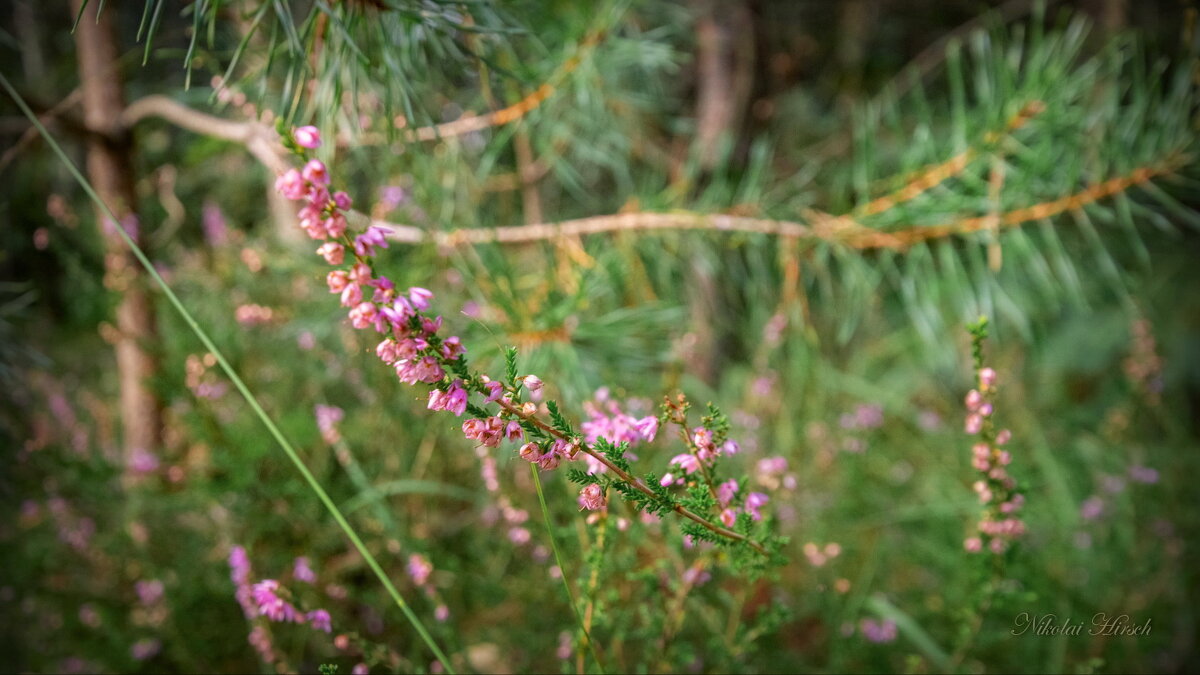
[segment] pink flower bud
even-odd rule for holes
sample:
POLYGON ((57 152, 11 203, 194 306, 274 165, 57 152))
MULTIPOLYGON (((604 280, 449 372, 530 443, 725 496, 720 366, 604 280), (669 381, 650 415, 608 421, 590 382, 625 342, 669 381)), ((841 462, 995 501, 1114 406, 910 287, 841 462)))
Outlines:
POLYGON ((605 507, 606 503, 603 490, 599 484, 589 484, 582 489, 579 496, 578 501, 582 508, 590 510, 599 510, 605 507))
POLYGON ((997 374, 995 370, 989 367, 985 367, 979 371, 979 379, 981 389, 986 390, 990 389, 996 384, 997 374))
POLYGON ((534 462, 540 457, 541 453, 540 447, 535 443, 530 442, 523 445, 517 454, 523 459, 530 462, 534 462))
POLYGON ((968 410, 973 412, 979 409, 979 408, 983 403, 983 399, 982 394, 977 390, 973 389, 965 396, 965 404, 968 410))
POLYGON ((332 198, 337 208, 344 211, 351 209, 352 201, 349 195, 343 191, 333 193, 332 198))
POLYGON ((316 252, 324 258, 329 264, 338 265, 342 263, 344 259, 344 247, 340 244, 333 242, 327 242, 318 248, 316 252))
POLYGON ((301 176, 306 180, 316 185, 328 185, 330 181, 330 176, 327 168, 324 163, 316 159, 312 159, 306 164, 301 172, 301 176))
POLYGON ((527 375, 520 379, 524 385, 529 391, 534 392, 538 391, 543 387, 543 382, 535 375, 527 375))
POLYGON ((347 272, 343 270, 333 270, 327 276, 327 283, 331 293, 342 293, 349 283, 349 278, 347 272))
POLYGON ((286 172, 277 178, 275 185, 276 190, 283 196, 288 199, 297 200, 303 198, 306 190, 305 182, 300 173, 295 169, 291 169, 286 172))
POLYGON ((297 145, 304 148, 313 149, 320 147, 322 143, 319 131, 317 127, 309 125, 296 128, 293 133, 293 137, 297 145))
POLYGON ((1004 445, 1008 443, 1011 439, 1011 431, 1007 429, 1003 429, 998 433, 996 437, 996 441, 997 445, 1004 445))
POLYGON ((430 306, 430 301, 433 297, 433 293, 426 289, 419 287, 413 287, 409 289, 409 297, 414 307, 422 311, 428 310, 430 306))

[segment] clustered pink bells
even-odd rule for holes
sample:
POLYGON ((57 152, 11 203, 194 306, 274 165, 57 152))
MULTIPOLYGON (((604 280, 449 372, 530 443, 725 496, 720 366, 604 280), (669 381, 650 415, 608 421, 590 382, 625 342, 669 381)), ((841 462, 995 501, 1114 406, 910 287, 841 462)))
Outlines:
MULTIPOLYGON (((309 625, 315 630, 331 633, 331 617, 327 610, 317 609, 305 613, 289 601, 290 594, 275 579, 267 579, 251 585, 249 580, 251 575, 250 561, 244 548, 236 545, 231 551, 228 559, 231 571, 231 578, 236 588, 235 595, 247 619, 252 621, 261 616, 273 622, 286 622, 309 625)), ((249 640, 265 661, 271 664, 277 660, 269 634, 260 624, 252 629, 249 640)), ((299 580, 311 583, 317 578, 305 557, 295 559, 294 576, 299 580)))
MULTIPOLYGON (((659 481, 663 488, 672 485, 682 485, 686 482, 685 477, 697 472, 710 465, 721 455, 735 454, 739 449, 737 443, 731 440, 725 442, 719 447, 714 444, 712 431, 703 427, 697 427, 691 431, 689 439, 692 444, 692 452, 678 454, 670 460, 669 465, 673 470, 665 474, 659 481)), ((728 518, 723 512, 722 521, 729 525, 728 518)), ((757 507, 752 512, 757 521, 757 507)))
MULTIPOLYGON (((434 293, 416 286, 401 292, 392 280, 375 272, 372 257, 378 248, 387 248, 386 229, 372 225, 353 238, 347 231, 347 215, 352 200, 345 192, 331 191, 329 168, 318 159, 309 159, 301 170, 291 169, 279 176, 275 188, 286 198, 305 202, 298 215, 301 226, 311 238, 322 242, 315 252, 336 268, 325 276, 330 293, 338 295, 353 328, 373 331, 383 336, 376 348, 376 356, 394 369, 399 380, 407 384, 432 384, 427 406, 432 410, 444 410, 461 417, 471 408, 470 396, 473 391, 484 396, 483 403, 498 403, 502 410, 496 415, 467 418, 462 424, 463 435, 485 448, 498 447, 503 440, 521 444, 518 455, 545 470, 556 469, 562 462, 588 458, 589 474, 601 473, 606 467, 590 450, 580 453, 585 438, 528 439, 519 419, 531 419, 539 410, 537 403, 518 399, 522 387, 537 401, 544 384, 540 378, 529 373, 505 385, 482 374, 470 374, 462 358, 466 350, 458 336, 441 337, 442 316, 427 316, 434 293)), ((653 439, 658 431, 657 417, 635 419, 610 408, 613 415, 593 414, 591 422, 584 425, 590 443, 604 437, 619 443, 653 439)), ((678 470, 689 473, 713 462, 718 455, 738 452, 738 445, 731 441, 716 445, 712 431, 700 426, 687 435, 692 454, 677 457, 678 470)), ((578 498, 582 507, 594 510, 605 508, 602 488, 583 487, 578 498)), ((320 135, 314 127, 303 127, 293 132, 296 146, 309 149, 320 146, 320 135)), ((767 501, 766 495, 751 492, 743 508, 755 519, 762 518, 759 510, 767 501)), ((726 510, 735 518, 741 507, 726 510)))
POLYGON ((1016 481, 1009 475, 1006 467, 1011 463, 1012 457, 1010 451, 1002 449, 1013 437, 1007 428, 994 433, 992 417, 994 411, 993 400, 996 390, 997 372, 988 366, 978 371, 978 389, 972 389, 964 399, 967 415, 964 428, 968 434, 980 436, 972 448, 972 466, 982 475, 972 486, 985 508, 984 516, 978 524, 978 536, 967 537, 963 547, 970 552, 979 552, 986 548, 995 553, 1002 553, 1011 541, 1025 533, 1025 524, 1017 515, 1025 501, 1024 495, 1016 491, 1016 481))

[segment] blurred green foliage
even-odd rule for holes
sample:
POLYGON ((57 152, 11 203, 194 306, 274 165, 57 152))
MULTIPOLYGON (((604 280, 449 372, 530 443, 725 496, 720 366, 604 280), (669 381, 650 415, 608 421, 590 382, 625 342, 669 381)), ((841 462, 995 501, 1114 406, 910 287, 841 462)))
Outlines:
MULTIPOLYGON (((380 260, 398 286, 427 286, 477 364, 500 373, 507 344, 577 420, 596 389, 650 402, 676 389, 725 409, 744 452, 732 460, 753 485, 758 458, 784 456, 797 487, 770 491, 791 562, 772 578, 751 584, 682 543, 676 523, 648 524, 617 504, 605 524, 586 526, 562 472, 542 476, 575 593, 597 607, 591 631, 610 671, 794 672, 799 671, 1183 672, 1195 664, 1197 502, 1189 478, 1200 469, 1200 307, 1194 171, 1185 166, 1162 184, 1002 234, 1003 266, 988 266, 988 233, 866 253, 833 244, 724 232, 615 233, 571 241, 447 248, 393 245, 380 260), (993 570, 961 547, 978 514, 960 400, 972 384, 965 322, 983 312, 993 317, 987 362, 1001 373, 997 418, 1014 432, 1012 471, 1026 488, 1029 535, 1006 560, 1001 593, 981 619, 973 610, 993 570), (1011 635, 1020 612, 1088 622, 1098 612, 1154 620, 1152 634, 1135 638, 1011 635), (876 645, 863 636, 862 620, 894 620, 896 641, 876 645), (881 406, 882 426, 851 423, 860 405, 881 406), (693 564, 713 575, 688 593, 680 579, 693 564), (841 547, 817 566, 808 545, 841 547)), ((944 77, 902 96, 861 101, 852 120, 826 101, 836 67, 769 92, 775 110, 706 169, 692 153, 671 165, 672 139, 692 134, 693 7, 647 2, 590 14, 572 3, 521 3, 490 15, 467 6, 481 32, 468 45, 458 4, 407 4, 377 28, 358 15, 370 3, 316 3, 291 25, 253 36, 230 82, 259 104, 329 128, 355 129, 341 96, 366 91, 372 121, 405 114, 416 126, 515 102, 552 74, 590 29, 609 28, 552 97, 517 124, 428 144, 357 144, 337 150, 336 165, 365 211, 392 185, 406 193, 387 218, 432 230, 508 226, 526 219, 520 190, 490 190, 488 179, 520 170, 513 139, 525 133, 546 172, 538 195, 549 221, 639 209, 737 212, 797 220, 807 207, 846 212, 904 183, 887 181, 975 146, 1033 98, 1047 110, 1001 143, 1008 168, 1002 210, 1055 199, 1177 152, 1193 152, 1195 102, 1185 58, 1153 65, 1176 44, 1158 33, 1108 44, 1054 12, 971 36, 951 48, 944 77), (342 16, 347 31, 331 30, 313 97, 295 85, 311 50, 304 46, 321 14, 342 16), (398 48, 392 60, 357 68, 348 37, 359 31, 398 48)), ((88 209, 46 152, 30 148, 4 173, 0 265, 19 285, 0 288, 0 360, 5 374, 3 507, 0 632, 11 671, 240 672, 267 670, 251 648, 225 560, 232 545, 247 547, 256 578, 278 578, 333 615, 334 634, 354 632, 396 652, 395 671, 427 671, 431 660, 363 564, 178 318, 160 311, 156 389, 168 424, 158 467, 129 484, 121 458, 113 357, 104 337, 113 299, 103 285, 103 250, 88 209), (309 557, 320 581, 311 588, 290 578, 294 557, 309 557), (164 599, 146 604, 136 582, 162 580, 164 599), (162 651, 139 660, 131 650, 139 640, 158 640, 162 651)), ((277 236, 266 202, 269 175, 238 147, 149 122, 138 128, 141 215, 151 255, 359 531, 462 671, 575 672, 577 655, 555 655, 576 624, 555 577, 526 464, 504 449, 495 455, 503 497, 529 514, 530 543, 516 543, 454 417, 427 414, 424 400, 377 362, 369 339, 346 326, 309 247, 277 236), (447 622, 404 572, 410 554, 428 556, 447 622), (339 443, 321 438, 314 406, 343 408, 339 443), (203 235, 221 212, 225 241, 203 235)), ((863 222, 885 232, 987 212, 989 162, 983 160, 918 199, 863 222)), ((148 67, 126 73, 134 96, 180 86, 187 27, 221 5, 200 1, 179 18, 162 12, 148 67)), ((362 657, 305 626, 272 626, 276 648, 296 671, 334 662, 347 673, 362 657)), ((195 50, 189 104, 206 105, 196 72, 224 75, 238 47, 232 18, 195 50)), ((762 17, 812 20, 802 35, 819 46, 822 11, 764 2, 762 17)), ((645 467, 663 467, 676 449, 665 439, 638 449, 645 467)), ((873 63, 866 82, 884 81, 898 63, 873 63)), ((54 83, 71 82, 68 65, 53 63, 54 83)), ((779 29, 760 38, 765 51, 786 39, 779 29)), ((916 12, 899 24, 926 38, 916 12)), ((261 3, 268 18, 288 3, 261 3)), ((141 19, 120 13, 127 34, 141 19)))

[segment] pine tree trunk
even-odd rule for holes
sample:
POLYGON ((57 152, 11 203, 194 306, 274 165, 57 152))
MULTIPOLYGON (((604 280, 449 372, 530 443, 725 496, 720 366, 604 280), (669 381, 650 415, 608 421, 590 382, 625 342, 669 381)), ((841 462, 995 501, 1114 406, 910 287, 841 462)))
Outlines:
MULTIPOLYGON (((96 220, 103 233, 106 249, 105 285, 120 296, 116 312, 115 350, 120 389, 120 411, 126 467, 135 451, 155 452, 159 449, 161 429, 161 409, 149 385, 149 378, 155 373, 156 363, 150 352, 156 342, 154 312, 144 272, 116 231, 115 227, 124 227, 136 238, 136 199, 131 137, 120 121, 124 102, 118 62, 118 47, 112 17, 115 8, 110 6, 101 11, 98 22, 93 13, 97 3, 93 3, 86 15, 79 21, 75 36, 81 82, 84 123, 88 131, 87 152, 87 176, 100 197, 118 217, 120 224, 112 223, 100 208, 96 208, 96 220)), ((73 16, 79 12, 82 0, 72 0, 73 16)))

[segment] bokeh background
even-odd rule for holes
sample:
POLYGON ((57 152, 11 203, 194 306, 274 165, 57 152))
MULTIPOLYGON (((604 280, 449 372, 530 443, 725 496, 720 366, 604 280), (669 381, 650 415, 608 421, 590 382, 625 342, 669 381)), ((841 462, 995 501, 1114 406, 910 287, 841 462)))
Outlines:
MULTIPOLYGON (((98 130, 81 61, 98 58, 71 28, 80 5, 13 0, 1 6, 0 67, 80 166, 100 142, 119 156, 106 173, 131 196, 139 242, 350 519, 461 670, 486 672, 577 672, 573 613, 564 598, 525 464, 505 448, 485 458, 375 358, 369 337, 352 330, 322 283, 326 267, 272 192, 271 158, 167 112, 129 113, 156 95, 203 117, 269 129, 275 119, 317 124, 330 140, 320 151, 363 212, 425 232, 502 228, 621 213, 716 214, 802 223, 818 235, 797 238, 704 229, 624 230, 511 244, 392 244, 379 263, 400 286, 426 286, 478 365, 496 364, 510 343, 574 419, 586 418, 588 401, 614 400, 649 415, 668 392, 719 405, 731 417, 743 479, 769 491, 790 564, 753 581, 715 563, 682 582, 702 554, 682 546, 675 523, 645 524, 622 505, 611 510, 630 524, 599 545, 563 475, 543 476, 571 581, 582 591, 599 556, 594 633, 614 669, 645 672, 1189 672, 1198 660, 1196 472, 1200 471, 1200 243, 1195 164, 1195 8, 1188 2, 773 1, 596 3, 282 2, 104 3, 122 96, 98 130), (986 359, 1001 375, 996 418, 1013 432, 1011 470, 1025 489, 1028 532, 1001 571, 1002 599, 977 612, 992 567, 962 548, 979 513, 961 400, 973 383, 966 323, 983 313, 992 319, 986 359), (1012 636, 1020 612, 1088 622, 1099 611, 1153 622, 1148 636, 1012 636), (864 248, 844 227, 893 234, 1042 207, 1013 225, 864 248), (472 130, 412 139, 407 131, 514 108, 520 113, 472 130), (876 204, 956 156, 964 158, 912 198, 876 204), (424 585, 410 571, 413 554, 434 566, 424 585), (1056 210, 1044 206, 1089 193, 1097 198, 1056 210), (1095 188, 1146 168, 1154 177, 1095 188), (852 215, 841 231, 827 214, 852 215)), ((7 97, 0 101, 0 450, 0 645, 0 668, 17 672, 313 672, 322 663, 400 673, 432 669, 431 657, 216 363, 104 227, 64 167, 7 97), (244 546, 256 578, 276 578, 333 616, 333 634, 246 619, 234 595, 228 556, 244 546), (145 357, 142 406, 120 403, 131 374, 115 355, 121 344, 145 357)), ((638 449, 644 466, 660 472, 676 450, 666 438, 638 449)))

